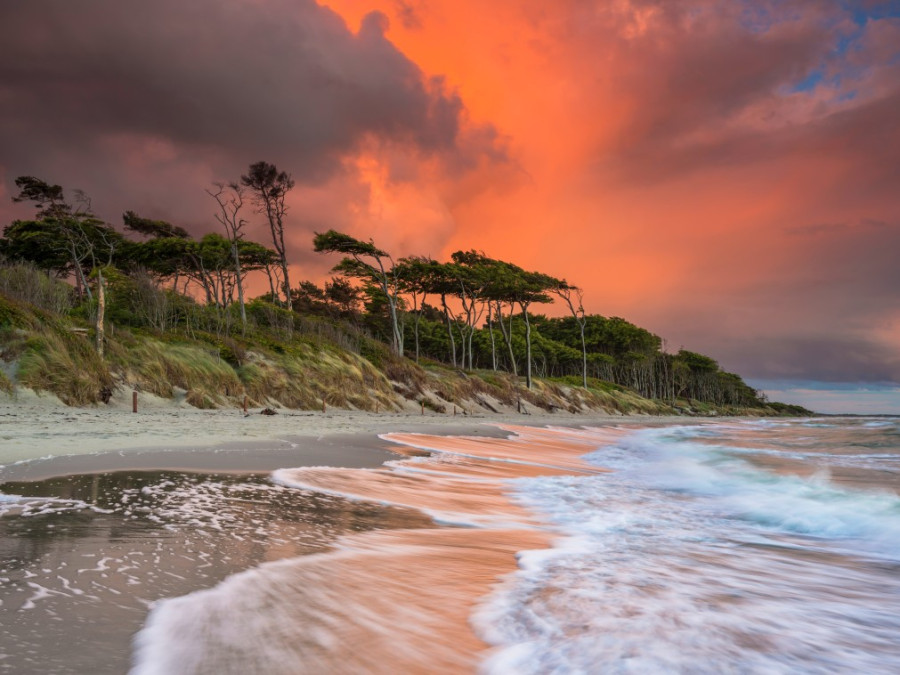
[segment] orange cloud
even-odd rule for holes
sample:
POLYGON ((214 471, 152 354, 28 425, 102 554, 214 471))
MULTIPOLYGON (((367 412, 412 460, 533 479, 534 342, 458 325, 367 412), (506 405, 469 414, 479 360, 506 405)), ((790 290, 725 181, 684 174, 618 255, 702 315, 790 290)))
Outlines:
MULTIPOLYGON (((667 336, 671 342, 708 350, 733 366, 753 369, 761 356, 742 357, 752 335, 799 340, 833 336, 885 346, 884 336, 867 330, 879 309, 852 310, 854 292, 875 293, 883 300, 896 290, 886 261, 875 255, 872 282, 847 284, 847 278, 867 273, 857 267, 875 245, 871 233, 856 229, 830 241, 792 235, 791 228, 826 223, 887 222, 879 246, 898 238, 900 133, 893 118, 900 107, 898 19, 873 16, 863 23, 842 5, 807 1, 742 4, 705 0, 623 0, 601 3, 498 0, 492 3, 424 0, 417 2, 384 2, 377 8, 391 18, 386 36, 428 74, 441 74, 463 100, 470 120, 493 125, 505 139, 518 180, 455 198, 447 184, 441 187, 456 228, 442 252, 471 247, 567 278, 586 287, 589 310, 629 317, 667 336)), ((357 0, 328 1, 354 28, 373 4, 357 0)), ((392 206, 401 220, 402 204, 392 206)), ((490 184, 489 171, 478 178, 490 184)))

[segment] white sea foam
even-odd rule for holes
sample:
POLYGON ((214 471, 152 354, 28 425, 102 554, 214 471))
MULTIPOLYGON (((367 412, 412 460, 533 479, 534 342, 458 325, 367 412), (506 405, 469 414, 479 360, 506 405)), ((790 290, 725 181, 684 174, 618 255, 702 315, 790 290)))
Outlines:
MULTIPOLYGON (((588 457, 595 464, 616 469, 613 474, 558 475, 516 479, 507 484, 520 504, 537 513, 559 535, 552 549, 519 552, 518 567, 476 612, 472 623, 494 648, 482 666, 491 675, 542 673, 830 673, 837 672, 892 673, 900 671, 900 577, 900 500, 894 493, 839 488, 825 469, 808 477, 770 472, 751 462, 753 454, 784 458, 809 466, 855 462, 854 467, 881 466, 900 458, 900 448, 884 445, 884 452, 844 453, 830 435, 856 429, 889 434, 891 429, 857 422, 753 421, 640 430, 612 442, 603 433, 559 431, 608 444, 588 457), (779 446, 782 432, 799 444, 779 446)), ((317 563, 325 569, 342 558, 340 550, 329 557, 269 564, 229 578, 213 589, 158 603, 137 642, 136 674, 181 673, 214 663, 271 672, 321 651, 332 651, 349 623, 360 623, 386 638, 409 644, 409 635, 428 643, 413 613, 387 626, 340 597, 341 589, 311 584, 317 563), (291 595, 329 607, 312 621, 291 595)), ((438 472, 419 459, 389 467, 405 477, 452 481, 460 477, 453 469, 438 472)), ((290 469, 273 475, 280 485, 329 492, 290 469)), ((426 509, 435 517, 478 525, 476 517, 426 509)), ((371 500, 389 504, 405 504, 400 498, 371 500)), ((349 489, 331 493, 358 499, 349 489)), ((303 663, 313 673, 315 660, 303 663)))
MULTIPOLYGON (((894 673, 900 669, 900 582, 892 571, 900 556, 900 501, 895 494, 841 489, 831 484, 826 473, 808 478, 770 473, 745 462, 746 447, 729 454, 727 445, 707 443, 732 431, 715 426, 639 431, 592 455, 591 461, 618 469, 613 475, 522 479, 515 484, 519 501, 541 513, 564 534, 552 550, 520 555, 520 569, 477 611, 474 620, 485 640, 497 646, 483 665, 485 673, 609 672, 613 673, 838 672, 894 673)), ((753 423, 762 432, 770 433, 771 425, 753 423)))

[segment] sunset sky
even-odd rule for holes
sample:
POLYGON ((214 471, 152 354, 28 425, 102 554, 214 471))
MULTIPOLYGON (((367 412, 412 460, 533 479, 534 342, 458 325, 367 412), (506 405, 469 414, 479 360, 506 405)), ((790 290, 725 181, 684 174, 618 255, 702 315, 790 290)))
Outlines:
MULTIPOLYGON (((311 252, 312 232, 333 228, 369 238, 398 256, 416 253, 445 258, 455 249, 472 248, 582 285, 588 311, 624 317, 659 334, 673 351, 683 347, 708 354, 779 400, 804 403, 822 412, 900 412, 900 0, 494 0, 488 3, 465 0, 160 0, 138 3, 109 0, 0 0, 0 226, 31 212, 11 202, 15 176, 30 174, 90 194, 97 214, 118 225, 125 209, 175 222, 198 234, 214 230, 212 201, 203 191, 215 180, 236 180, 252 161, 267 160, 292 173, 298 184, 290 196, 289 231, 293 278, 323 279, 331 262, 311 252)), ((267 233, 258 217, 255 238, 265 243, 267 233)))

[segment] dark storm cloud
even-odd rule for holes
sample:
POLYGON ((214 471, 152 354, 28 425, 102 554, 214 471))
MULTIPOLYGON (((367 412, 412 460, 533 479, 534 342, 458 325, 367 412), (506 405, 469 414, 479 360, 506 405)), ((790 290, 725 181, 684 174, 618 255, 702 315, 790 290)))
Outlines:
POLYGON ((461 100, 435 82, 424 81, 420 70, 384 37, 385 19, 381 14, 369 14, 355 36, 335 13, 308 0, 228 1, 212 0, 133 2, 102 0, 33 0, 4 4, 0 33, 0 131, 5 165, 12 164, 56 144, 87 150, 98 135, 125 133, 162 137, 183 146, 226 148, 246 162, 249 158, 292 155, 305 158, 297 173, 327 172, 336 157, 368 134, 414 144, 426 152, 451 151, 457 139, 461 100))
POLYGON ((815 379, 819 381, 838 383, 883 382, 900 382, 900 358, 896 349, 861 337, 855 339, 838 336, 823 335, 818 337, 791 338, 787 337, 775 339, 765 338, 733 342, 727 349, 726 358, 734 370, 758 378, 815 379))

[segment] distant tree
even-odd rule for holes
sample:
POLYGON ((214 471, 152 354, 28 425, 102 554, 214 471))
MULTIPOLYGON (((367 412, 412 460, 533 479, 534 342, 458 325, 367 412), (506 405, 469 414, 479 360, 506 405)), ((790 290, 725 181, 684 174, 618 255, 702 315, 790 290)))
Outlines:
POLYGON ((126 230, 154 239, 169 238, 189 239, 190 236, 187 231, 182 228, 162 220, 154 220, 142 217, 130 210, 123 213, 123 223, 126 230))
POLYGON ((403 333, 400 323, 400 281, 397 268, 390 254, 376 247, 372 241, 365 242, 343 233, 333 230, 323 233, 316 233, 314 239, 314 251, 322 253, 340 253, 346 256, 333 270, 346 276, 366 280, 377 286, 383 294, 388 307, 392 332, 392 346, 398 357, 403 355, 403 333))
POLYGON ((123 241, 122 235, 92 214, 90 200, 80 191, 76 191, 74 204, 66 201, 62 187, 31 176, 21 176, 14 181, 21 191, 12 201, 19 202, 30 201, 36 206, 38 219, 34 221, 17 221, 3 231, 7 241, 4 248, 8 255, 31 261, 40 267, 51 269, 63 274, 74 273, 79 296, 84 292, 90 301, 94 298, 86 275, 100 264, 111 264, 116 250, 123 241), (66 259, 66 264, 61 264, 61 259, 66 259))
POLYGON ((251 165, 247 174, 241 176, 241 185, 249 188, 259 211, 265 214, 269 225, 274 247, 279 257, 282 277, 281 283, 285 306, 291 306, 291 288, 284 236, 284 217, 288 209, 285 202, 286 195, 294 187, 295 183, 290 174, 279 170, 272 164, 262 161, 251 165))
POLYGON ((231 252, 235 273, 235 281, 238 293, 239 307, 243 333, 246 333, 247 323, 243 284, 243 277, 239 247, 244 237, 243 230, 247 222, 239 216, 244 204, 244 191, 243 187, 234 182, 226 184, 218 182, 213 184, 215 189, 206 191, 216 202, 219 210, 214 214, 215 219, 223 226, 230 244, 231 252))
POLYGON ((329 309, 334 308, 339 316, 346 318, 354 317, 358 314, 362 299, 362 295, 361 291, 346 279, 339 277, 333 277, 330 281, 326 282, 324 288, 324 298, 329 309))
POLYGON ((525 334, 526 340, 526 386, 532 389, 532 329, 528 309, 533 303, 548 303, 553 302, 547 292, 558 284, 558 280, 548 275, 536 272, 522 272, 518 277, 512 291, 512 296, 520 307, 526 330, 525 334))
POLYGON ((433 277, 440 264, 429 258, 421 256, 413 256, 400 259, 395 267, 400 285, 401 291, 409 297, 414 316, 413 328, 414 336, 416 361, 418 364, 420 357, 420 345, 419 328, 427 296, 434 286, 434 281, 433 277))
POLYGON ((92 213, 90 200, 81 190, 76 190, 74 204, 66 201, 63 188, 31 176, 20 176, 14 181, 20 191, 13 202, 31 202, 37 210, 38 221, 30 221, 39 235, 35 237, 29 222, 18 221, 4 231, 5 239, 19 236, 21 247, 14 242, 3 247, 8 250, 29 251, 45 260, 31 260, 42 267, 48 260, 58 260, 59 253, 64 251, 71 263, 66 266, 74 272, 79 293, 83 290, 92 303, 93 295, 86 274, 92 271, 96 279, 97 301, 95 317, 95 335, 98 354, 103 357, 105 338, 105 299, 103 267, 112 265, 116 250, 123 242, 123 236, 92 213), (49 247, 42 251, 41 246, 49 247))
POLYGON ((298 283, 297 288, 292 290, 292 309, 298 313, 303 314, 320 314, 324 313, 326 308, 325 295, 325 291, 312 281, 304 280, 298 283))
POLYGON ((559 280, 557 284, 549 290, 564 300, 579 328, 582 351, 582 385, 586 390, 587 386, 587 373, 588 363, 585 333, 587 322, 585 311, 583 305, 583 290, 568 283, 564 280, 559 280))

